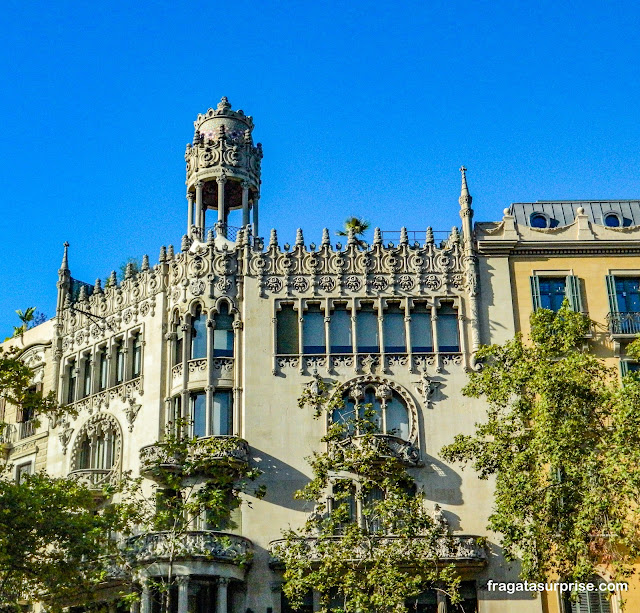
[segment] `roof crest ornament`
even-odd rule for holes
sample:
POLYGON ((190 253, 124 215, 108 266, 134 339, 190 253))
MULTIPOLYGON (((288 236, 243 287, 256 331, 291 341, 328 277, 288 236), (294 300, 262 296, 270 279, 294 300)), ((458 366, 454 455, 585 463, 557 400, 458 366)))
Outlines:
POLYGON ((472 201, 472 196, 470 195, 467 183, 466 174, 467 168, 461 165, 460 169, 461 175, 461 194, 459 198, 459 202, 460 206, 464 209, 470 208, 472 201))

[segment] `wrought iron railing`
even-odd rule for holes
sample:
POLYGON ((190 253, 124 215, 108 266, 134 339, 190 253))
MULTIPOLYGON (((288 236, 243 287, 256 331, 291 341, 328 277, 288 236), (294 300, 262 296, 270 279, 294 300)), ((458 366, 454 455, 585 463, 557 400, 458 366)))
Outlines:
POLYGON ((102 490, 103 487, 109 484, 115 475, 114 469, 83 468, 71 471, 68 476, 74 479, 91 490, 102 490))
POLYGON ((35 425, 33 420, 27 420, 27 421, 20 423, 18 429, 18 435, 19 439, 23 439, 33 435, 35 432, 35 425))
POLYGON ((349 436, 342 440, 332 443, 337 447, 343 447, 351 446, 357 449, 361 449, 364 445, 368 443, 374 451, 378 453, 381 460, 391 457, 398 459, 404 464, 408 466, 418 466, 420 462, 420 453, 418 448, 411 443, 399 437, 390 434, 375 433, 367 435, 357 435, 349 436))
POLYGON ((612 312, 608 314, 607 318, 609 325, 609 332, 614 335, 635 335, 640 333, 640 312, 612 312))

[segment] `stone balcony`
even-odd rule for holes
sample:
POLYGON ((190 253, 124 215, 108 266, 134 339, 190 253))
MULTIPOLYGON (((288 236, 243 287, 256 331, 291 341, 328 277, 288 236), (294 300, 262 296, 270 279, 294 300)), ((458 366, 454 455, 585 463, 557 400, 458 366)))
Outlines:
POLYGON ((180 560, 188 560, 214 562, 219 562, 244 566, 250 562, 253 555, 253 543, 245 537, 228 533, 213 531, 187 531, 182 533, 162 532, 151 532, 142 534, 129 538, 126 542, 127 552, 134 564, 144 564, 180 560))
POLYGON ((68 476, 89 489, 95 494, 102 494, 104 487, 110 484, 116 475, 116 471, 113 469, 84 468, 71 471, 68 476))
POLYGON ((140 448, 141 475, 156 480, 162 480, 164 475, 168 473, 178 474, 183 472, 187 466, 203 474, 207 474, 211 471, 217 471, 223 468, 232 469, 240 465, 247 464, 249 460, 249 445, 245 440, 235 436, 213 436, 198 438, 193 445, 189 447, 188 455, 181 451, 176 452, 175 449, 170 449, 166 443, 160 442, 140 448))
MULTIPOLYGON (((462 535, 440 537, 428 558, 441 563, 453 564, 458 567, 479 568, 484 567, 487 563, 487 554, 480 538, 476 536, 462 535)), ((374 547, 391 547, 395 545, 403 547, 403 555, 406 554, 407 564, 411 565, 411 560, 415 560, 418 552, 424 551, 421 545, 428 544, 423 540, 431 537, 417 537, 413 539, 391 536, 373 537, 374 547), (412 543, 416 543, 415 549, 412 543)), ((302 539, 306 542, 308 558, 318 562, 327 556, 332 556, 331 542, 338 542, 341 536, 334 536, 321 539, 315 538, 302 539)), ((280 559, 282 550, 286 545, 286 539, 279 539, 270 542, 269 549, 272 557, 269 565, 273 568, 282 568, 283 564, 280 559)), ((353 549, 353 562, 365 562, 370 556, 371 537, 361 547, 353 549)))
POLYGON ((400 460, 406 467, 413 467, 421 465, 420 451, 414 444, 396 436, 387 434, 369 434, 367 435, 358 435, 350 436, 338 442, 333 443, 334 448, 352 446, 357 449, 362 449, 364 445, 372 446, 377 453, 380 461, 390 458, 394 458, 400 460))

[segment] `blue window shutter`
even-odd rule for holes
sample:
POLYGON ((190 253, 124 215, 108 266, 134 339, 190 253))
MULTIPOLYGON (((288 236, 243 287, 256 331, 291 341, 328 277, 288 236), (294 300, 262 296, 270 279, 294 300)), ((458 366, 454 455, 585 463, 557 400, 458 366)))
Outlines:
POLYGON ((616 293, 615 277, 612 275, 606 275, 606 281, 607 289, 610 311, 612 313, 618 312, 618 309, 616 293))
POLYGON ((539 281, 539 277, 535 275, 530 277, 531 289, 532 300, 533 310, 535 311, 541 308, 540 291, 539 281))
POLYGON ((583 312, 583 308, 581 296, 581 286, 579 277, 572 275, 568 275, 566 279, 566 295, 571 309, 576 312, 583 312))

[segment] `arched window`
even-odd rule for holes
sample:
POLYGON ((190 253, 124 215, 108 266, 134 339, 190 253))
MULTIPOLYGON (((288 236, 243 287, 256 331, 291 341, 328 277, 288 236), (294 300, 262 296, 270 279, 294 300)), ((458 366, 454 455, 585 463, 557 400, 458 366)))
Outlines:
POLYGON ((533 212, 530 217, 530 226, 534 228, 550 228, 550 218, 546 214, 539 212, 533 212))
POLYGON ((227 302, 221 302, 218 313, 214 315, 215 323, 213 338, 213 352, 214 357, 233 357, 234 348, 233 316, 229 312, 229 306, 227 302))
POLYGON ((207 357, 206 327, 206 316, 202 313, 202 309, 198 305, 195 315, 192 320, 191 331, 191 354, 190 359, 199 359, 207 357))
POLYGON ((184 333, 182 322, 180 318, 176 312, 176 316, 174 322, 174 331, 176 335, 174 344, 173 349, 173 364, 174 366, 182 363, 183 359, 184 333))
POLYGON ((621 227, 623 224, 621 217, 618 213, 614 212, 608 212, 604 217, 604 224, 608 227, 621 227))
POLYGON ((107 480, 120 465, 121 447, 122 437, 120 427, 115 417, 105 413, 99 413, 91 418, 80 431, 76 439, 72 452, 71 463, 72 471, 78 471, 89 476, 89 484, 94 485, 99 485, 107 480))

